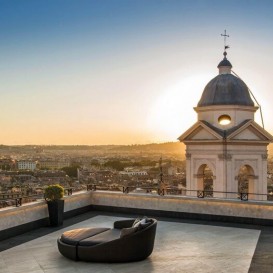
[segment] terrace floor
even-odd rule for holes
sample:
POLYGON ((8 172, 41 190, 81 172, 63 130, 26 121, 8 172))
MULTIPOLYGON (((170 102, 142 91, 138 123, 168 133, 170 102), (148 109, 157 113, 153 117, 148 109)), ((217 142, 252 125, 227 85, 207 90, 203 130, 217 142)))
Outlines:
POLYGON ((34 230, 16 237, 0 242, 0 273, 57 273, 61 272, 70 273, 82 273, 86 272, 95 273, 129 273, 140 272, 144 273, 153 272, 194 272, 211 273, 230 272, 234 273, 255 272, 273 272, 273 227, 267 227, 237 224, 199 221, 156 217, 159 221, 157 231, 154 250, 149 258, 141 262, 116 264, 76 262, 67 259, 58 252, 56 240, 64 231, 81 227, 112 227, 113 222, 120 219, 137 217, 133 215, 99 212, 90 212, 66 220, 62 228, 52 228, 46 227, 34 230))

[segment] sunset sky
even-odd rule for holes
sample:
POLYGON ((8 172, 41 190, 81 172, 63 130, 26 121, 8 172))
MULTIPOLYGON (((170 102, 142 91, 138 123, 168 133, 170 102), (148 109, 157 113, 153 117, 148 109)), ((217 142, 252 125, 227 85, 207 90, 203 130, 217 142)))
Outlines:
MULTIPOLYGON (((218 74, 217 65, 223 57, 223 40, 220 34, 226 29, 230 37, 227 43, 231 47, 228 52, 228 58, 231 62, 234 70, 244 80, 262 106, 265 128, 273 134, 273 1, 216 1, 202 0, 198 1, 180 0, 57 0, 51 1, 33 0, 0 0, 0 89, 1 93, 0 106, 0 144, 130 144, 173 141, 196 121, 196 114, 193 109, 198 103, 206 83, 218 74)), ((255 120, 261 124, 258 112, 255 120)))

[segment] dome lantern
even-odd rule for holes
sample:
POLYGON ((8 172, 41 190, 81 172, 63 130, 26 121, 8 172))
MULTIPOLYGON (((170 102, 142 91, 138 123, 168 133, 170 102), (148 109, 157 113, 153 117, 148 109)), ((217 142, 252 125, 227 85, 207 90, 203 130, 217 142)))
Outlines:
POLYGON ((226 57, 227 53, 225 50, 223 54, 224 56, 224 57, 222 61, 218 64, 219 74, 231 74, 231 70, 232 66, 230 62, 228 61, 226 57))

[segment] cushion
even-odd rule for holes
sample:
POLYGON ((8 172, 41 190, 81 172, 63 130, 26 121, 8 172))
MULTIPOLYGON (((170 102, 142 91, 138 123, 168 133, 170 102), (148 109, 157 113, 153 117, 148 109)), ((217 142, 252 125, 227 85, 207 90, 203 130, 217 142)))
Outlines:
POLYGON ((138 228, 136 227, 133 227, 129 228, 125 228, 121 229, 120 238, 125 237, 123 236, 127 236, 136 232, 138 228))
POLYGON ((119 239, 120 237, 121 230, 119 229, 110 229, 106 231, 80 241, 78 245, 81 246, 91 246, 99 244, 108 242, 114 240, 119 239))
POLYGON ((141 219, 136 219, 133 225, 133 227, 136 227, 138 231, 139 230, 143 229, 149 226, 153 222, 152 219, 150 219, 145 216, 141 219))
POLYGON ((77 245, 79 241, 95 235, 105 231, 109 230, 109 228, 79 228, 81 229, 76 229, 64 232, 61 236, 61 241, 64 243, 71 245, 77 245))
POLYGON ((144 224, 146 221, 146 216, 142 218, 137 218, 134 222, 132 226, 133 227, 137 227, 141 224, 144 224))
POLYGON ((136 218, 132 226, 133 227, 137 226, 137 225, 140 221, 141 219, 140 218, 136 218))

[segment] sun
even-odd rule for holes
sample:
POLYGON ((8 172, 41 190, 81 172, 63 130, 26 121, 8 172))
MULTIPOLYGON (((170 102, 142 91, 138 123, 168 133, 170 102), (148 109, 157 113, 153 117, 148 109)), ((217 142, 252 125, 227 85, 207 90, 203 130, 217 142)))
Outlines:
POLYGON ((153 134, 158 134, 157 140, 165 141, 176 141, 180 135, 197 121, 197 117, 196 113, 193 109, 197 104, 201 97, 204 88, 206 84, 211 77, 211 75, 205 74, 201 74, 185 78, 178 80, 175 84, 171 84, 164 90, 160 94, 156 99, 150 109, 147 118, 147 125, 153 132, 153 134))

